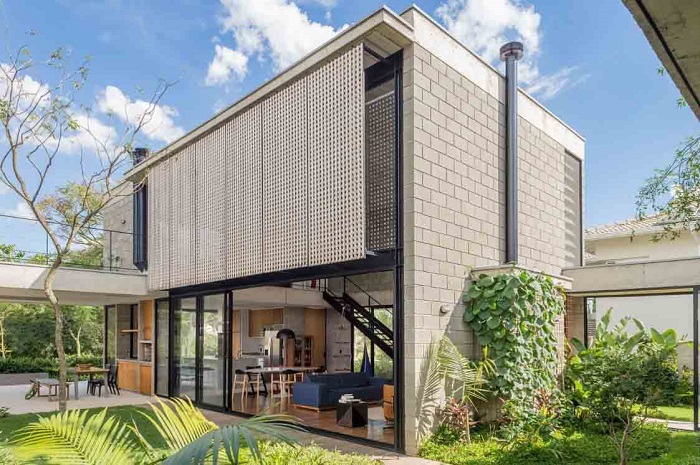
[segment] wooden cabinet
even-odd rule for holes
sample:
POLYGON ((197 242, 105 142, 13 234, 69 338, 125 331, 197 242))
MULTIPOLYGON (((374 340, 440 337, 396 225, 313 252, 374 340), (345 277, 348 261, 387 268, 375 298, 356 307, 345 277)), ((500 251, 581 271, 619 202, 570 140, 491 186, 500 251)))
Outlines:
POLYGON ((121 389, 136 391, 140 388, 138 379, 139 373, 139 363, 135 361, 118 360, 118 384, 121 389))
POLYGON ((151 364, 142 363, 139 368, 139 393, 146 395, 151 395, 152 391, 152 368, 151 364))
POLYGON ((320 308, 306 308, 304 315, 305 328, 304 335, 312 338, 311 362, 310 366, 326 366, 325 354, 326 350, 326 309, 320 308))
POLYGON ((283 308, 277 308, 275 309, 261 309, 255 310, 251 309, 248 313, 248 333, 249 337, 262 337, 264 328, 272 325, 283 324, 283 308))
POLYGON ((142 340, 153 340, 153 328, 154 300, 148 300, 146 301, 140 301, 141 314, 139 321, 142 323, 142 340))
POLYGON ((233 310, 232 321, 232 349, 234 358, 238 358, 241 353, 241 310, 233 310))

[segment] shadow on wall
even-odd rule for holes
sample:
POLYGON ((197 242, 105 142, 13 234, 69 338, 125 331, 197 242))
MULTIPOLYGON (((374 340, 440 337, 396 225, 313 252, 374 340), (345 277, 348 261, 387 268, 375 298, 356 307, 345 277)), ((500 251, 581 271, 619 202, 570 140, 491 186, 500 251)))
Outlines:
MULTIPOLYGON (((417 398, 415 415, 418 420, 417 431, 419 441, 431 434, 438 426, 440 413, 446 400, 445 393, 445 380, 436 375, 437 365, 437 348, 439 340, 444 336, 448 337, 461 353, 472 360, 480 360, 482 355, 482 348, 476 339, 472 330, 463 320, 465 308, 463 297, 468 291, 470 282, 469 277, 464 277, 464 286, 460 295, 459 301, 451 305, 441 305, 439 312, 440 330, 435 330, 432 339, 431 343, 422 356, 423 361, 420 368, 420 385, 417 398), (435 383, 439 384, 436 389, 435 383), (436 395, 435 390, 439 391, 436 395)), ((484 408, 480 406, 476 410, 489 409, 488 403, 484 408)))

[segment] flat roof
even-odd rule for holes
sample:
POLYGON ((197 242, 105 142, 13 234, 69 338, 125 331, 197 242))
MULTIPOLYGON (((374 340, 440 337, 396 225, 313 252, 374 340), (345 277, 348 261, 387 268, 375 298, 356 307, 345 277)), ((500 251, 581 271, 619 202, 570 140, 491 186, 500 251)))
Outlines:
POLYGON ((622 0, 629 10, 686 101, 699 120, 700 118, 700 1, 696 0, 622 0))

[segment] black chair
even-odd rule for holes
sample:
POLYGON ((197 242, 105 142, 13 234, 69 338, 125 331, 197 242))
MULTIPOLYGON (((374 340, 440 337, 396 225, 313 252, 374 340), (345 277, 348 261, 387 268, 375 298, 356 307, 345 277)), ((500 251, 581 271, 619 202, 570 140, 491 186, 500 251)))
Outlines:
MULTIPOLYGON (((98 397, 101 397, 101 391, 102 387, 106 385, 106 381, 104 377, 98 378, 90 378, 88 381, 88 389, 91 395, 95 395, 95 389, 99 387, 98 393, 98 397)), ((108 364, 104 366, 111 371, 111 365, 108 364)))
POLYGON ((118 365, 112 368, 111 366, 107 381, 107 385, 110 390, 110 392, 114 394, 120 395, 118 384, 118 377, 117 379, 118 371, 118 365))

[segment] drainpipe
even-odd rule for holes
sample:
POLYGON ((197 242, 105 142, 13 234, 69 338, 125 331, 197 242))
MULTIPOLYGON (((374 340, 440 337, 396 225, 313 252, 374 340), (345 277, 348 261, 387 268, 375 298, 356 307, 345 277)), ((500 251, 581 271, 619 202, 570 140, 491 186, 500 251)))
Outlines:
POLYGON ((506 246, 506 263, 518 264, 518 180, 517 157, 517 63, 523 56, 523 44, 519 42, 511 42, 502 46, 500 50, 500 59, 506 63, 506 112, 507 116, 506 129, 506 246))

